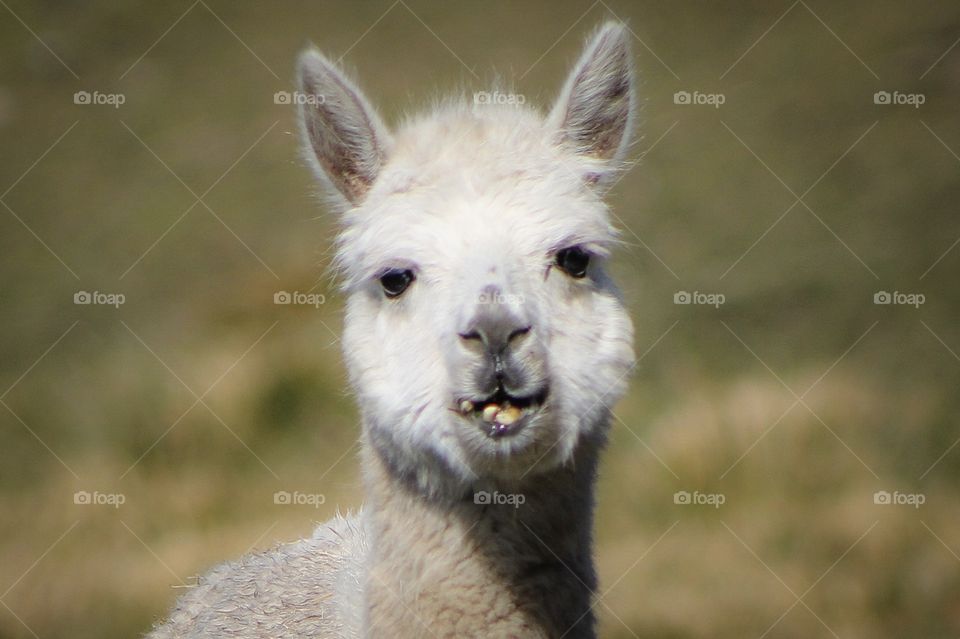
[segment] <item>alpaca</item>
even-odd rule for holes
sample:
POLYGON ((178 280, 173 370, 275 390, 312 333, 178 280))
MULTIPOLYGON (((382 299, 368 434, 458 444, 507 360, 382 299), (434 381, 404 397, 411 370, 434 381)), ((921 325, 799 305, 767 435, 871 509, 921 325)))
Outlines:
POLYGON ((300 122, 307 155, 342 222, 336 261, 347 299, 343 344, 350 381, 361 404, 362 464, 366 503, 361 513, 321 524, 312 537, 216 567, 177 603, 168 621, 154 630, 151 639, 306 637, 595 637, 592 599, 596 585, 591 536, 595 475, 614 403, 622 396, 633 361, 631 320, 603 266, 617 237, 602 197, 622 165, 633 123, 635 103, 628 33, 623 25, 609 22, 596 32, 570 74, 554 106, 545 116, 517 100, 451 100, 391 132, 357 87, 334 63, 312 49, 301 55, 298 66, 299 89, 311 99, 300 104, 300 122))

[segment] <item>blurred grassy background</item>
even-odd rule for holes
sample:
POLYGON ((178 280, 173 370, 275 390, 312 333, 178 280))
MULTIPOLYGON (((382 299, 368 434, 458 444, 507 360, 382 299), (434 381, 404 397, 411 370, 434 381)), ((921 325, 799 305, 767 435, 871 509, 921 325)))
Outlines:
POLYGON ((0 261, 0 637, 136 637, 163 615, 182 585, 214 563, 310 533, 313 523, 361 503, 356 454, 356 411, 348 395, 338 349, 341 299, 323 271, 334 226, 311 195, 314 185, 297 158, 292 107, 274 104, 274 92, 291 89, 293 56, 308 39, 344 59, 391 121, 449 88, 487 89, 499 72, 540 105, 551 100, 590 28, 613 14, 630 21, 642 84, 644 136, 633 153, 643 161, 622 179, 612 196, 628 245, 614 266, 636 320, 639 364, 629 397, 622 403, 602 472, 597 532, 603 599, 598 608, 604 637, 955 637, 960 635, 960 427, 959 247, 960 156, 960 4, 948 2, 464 2, 64 3, 11 0, 0 9, 0 261), (922 508, 874 504, 876 490, 924 494, 922 508), (674 305, 677 290, 724 294, 722 307, 674 305), (277 490, 324 494, 321 507, 274 505, 277 490), (73 304, 78 290, 125 294, 121 307, 73 304), (925 294, 921 307, 873 304, 878 290, 925 294), (321 307, 274 305, 279 290, 324 294, 321 307), (924 94, 922 107, 873 104, 880 90, 924 94), (721 508, 673 503, 680 490, 724 494, 721 508), (674 104, 676 91, 724 94, 722 107, 674 104), (125 496, 121 507, 73 504, 76 490, 125 496), (123 94, 123 106, 74 104, 75 91, 123 94))

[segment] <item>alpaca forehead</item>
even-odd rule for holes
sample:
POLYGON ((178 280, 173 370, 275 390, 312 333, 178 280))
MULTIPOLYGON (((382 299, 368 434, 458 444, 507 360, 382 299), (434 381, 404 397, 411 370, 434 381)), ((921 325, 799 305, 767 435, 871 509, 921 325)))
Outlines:
MULTIPOLYGON (((531 180, 516 179, 489 183, 475 182, 454 188, 449 184, 426 188, 420 191, 396 194, 359 221, 374 233, 384 232, 395 237, 419 238, 424 241, 433 240, 473 243, 476 238, 485 236, 501 238, 505 235, 529 240, 536 246, 562 236, 584 237, 584 241, 606 242, 613 232, 605 206, 594 199, 554 193, 531 180)), ((469 182, 469 174, 462 177, 469 182)))
POLYGON ((386 267, 408 264, 454 270, 468 262, 483 261, 484 255, 514 269, 522 260, 542 260, 547 252, 573 244, 590 244, 602 252, 617 234, 609 222, 607 207, 586 183, 577 158, 554 143, 551 132, 538 113, 530 109, 488 107, 474 108, 455 103, 429 117, 413 121, 400 128, 382 170, 366 202, 347 216, 347 229, 340 239, 341 262, 355 278, 371 277, 386 267))
POLYGON ((609 223, 605 208, 593 201, 540 196, 536 193, 526 193, 521 185, 512 192, 498 189, 486 192, 449 193, 440 198, 430 191, 393 194, 374 209, 358 213, 340 241, 342 262, 354 270, 355 277, 372 277, 385 268, 396 266, 417 266, 445 272, 468 272, 484 265, 500 265, 506 270, 516 270, 526 264, 539 264, 549 252, 574 244, 588 245, 603 254, 616 235, 609 223))

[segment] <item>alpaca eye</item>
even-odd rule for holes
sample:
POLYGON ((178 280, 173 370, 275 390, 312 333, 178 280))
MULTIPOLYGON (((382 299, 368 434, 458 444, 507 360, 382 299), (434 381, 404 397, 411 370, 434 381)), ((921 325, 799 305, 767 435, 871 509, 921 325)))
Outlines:
POLYGON ((578 279, 583 278, 586 274, 590 259, 590 255, 584 250, 577 246, 561 249, 556 253, 555 260, 557 266, 572 277, 578 279))
POLYGON ((379 279, 385 295, 390 298, 398 297, 407 289, 414 279, 414 273, 407 269, 393 269, 384 273, 379 279))

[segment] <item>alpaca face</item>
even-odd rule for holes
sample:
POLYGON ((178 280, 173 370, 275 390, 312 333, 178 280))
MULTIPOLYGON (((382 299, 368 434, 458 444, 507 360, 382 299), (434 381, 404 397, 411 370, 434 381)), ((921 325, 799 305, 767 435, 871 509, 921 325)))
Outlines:
POLYGON ((573 71, 553 111, 545 118, 533 110, 513 106, 450 104, 390 134, 354 85, 318 53, 305 54, 300 67, 302 90, 324 98, 303 107, 303 127, 319 174, 328 182, 343 211, 344 230, 338 239, 338 259, 349 295, 343 342, 351 379, 360 399, 368 439, 399 471, 421 478, 420 469, 441 469, 467 482, 481 478, 518 479, 568 461, 582 438, 602 439, 608 411, 622 394, 632 361, 632 325, 603 266, 615 237, 600 191, 625 151, 632 115, 630 59, 623 28, 612 24, 598 33, 573 71))

